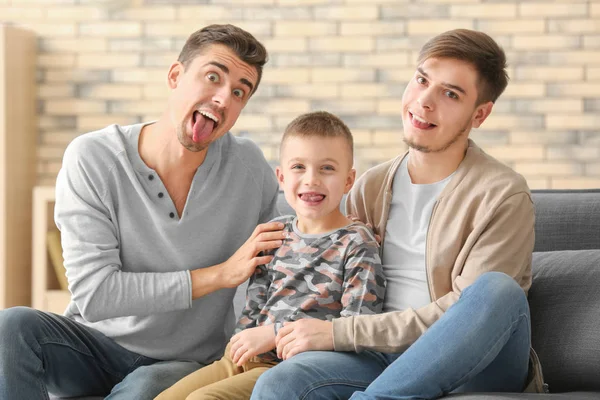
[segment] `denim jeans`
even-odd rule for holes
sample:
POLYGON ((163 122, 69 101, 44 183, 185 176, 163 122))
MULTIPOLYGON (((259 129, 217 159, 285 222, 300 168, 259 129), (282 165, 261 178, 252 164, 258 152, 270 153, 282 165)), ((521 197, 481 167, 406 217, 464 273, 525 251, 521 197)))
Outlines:
POLYGON ((201 367, 198 362, 162 361, 143 356, 129 351, 98 331, 61 316, 24 307, 16 307, 0 311, 0 400, 29 399, 49 399, 48 390, 54 395, 63 397, 86 396, 104 396, 112 400, 151 399, 183 377, 201 367))
POLYGON ((299 354, 264 373, 259 379, 253 392, 252 400, 299 399, 354 399, 434 399, 453 392, 522 392, 527 377, 530 342, 530 320, 528 303, 524 292, 513 279, 502 273, 490 272, 482 275, 470 286, 465 289, 457 302, 414 343, 403 354, 386 354, 370 351, 360 353, 340 352, 307 352, 299 354))

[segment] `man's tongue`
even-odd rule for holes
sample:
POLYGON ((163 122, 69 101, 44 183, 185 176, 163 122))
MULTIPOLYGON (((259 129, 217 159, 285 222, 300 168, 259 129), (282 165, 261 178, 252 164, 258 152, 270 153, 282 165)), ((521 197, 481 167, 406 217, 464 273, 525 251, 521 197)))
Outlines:
POLYGON ((301 194, 300 196, 303 201, 308 202, 314 203, 315 202, 319 202, 323 200, 325 196, 321 194, 311 193, 304 193, 306 194, 301 194))
POLYGON ((193 127, 193 142, 199 142, 208 138, 211 134, 214 128, 214 122, 212 119, 204 117, 201 113, 195 112, 195 121, 193 127))

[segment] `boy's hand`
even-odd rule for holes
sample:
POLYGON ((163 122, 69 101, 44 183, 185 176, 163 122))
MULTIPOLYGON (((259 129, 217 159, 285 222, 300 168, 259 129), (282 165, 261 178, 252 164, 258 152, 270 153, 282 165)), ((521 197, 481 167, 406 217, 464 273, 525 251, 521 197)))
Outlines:
POLYGON ((278 332, 276 339, 277 355, 280 359, 286 360, 301 352, 321 350, 325 351, 334 350, 333 335, 333 326, 332 322, 315 319, 308 319, 308 318, 285 324, 278 332))
POLYGON ((284 225, 279 222, 269 222, 257 226, 248 240, 226 261, 219 265, 221 275, 224 281, 225 287, 236 287, 248 279, 254 272, 257 266, 263 264, 269 263, 274 256, 257 256, 259 252, 279 248, 282 244, 282 240, 286 237, 283 231, 284 225))
POLYGON ((245 329, 232 337, 230 341, 231 345, 230 354, 232 361, 240 367, 252 357, 269 351, 275 348, 275 334, 273 325, 266 325, 263 326, 245 329))

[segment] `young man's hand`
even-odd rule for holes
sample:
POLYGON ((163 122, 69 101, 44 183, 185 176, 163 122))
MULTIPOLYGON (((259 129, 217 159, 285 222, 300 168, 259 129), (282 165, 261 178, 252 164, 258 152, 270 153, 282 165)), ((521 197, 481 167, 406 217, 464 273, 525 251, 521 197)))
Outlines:
POLYGON ((269 351, 275 348, 275 334, 273 325, 268 325, 264 326, 256 327, 246 329, 233 336, 230 341, 230 355, 233 362, 240 366, 247 362, 252 357, 269 351))
MULTIPOLYGON (((366 226, 373 231, 374 236, 377 243, 381 245, 381 236, 375 233, 374 229, 371 223, 365 223, 366 226)), ((358 217, 351 215, 346 215, 346 217, 354 222, 362 222, 358 217)))
POLYGON ((334 350, 333 335, 333 326, 332 322, 315 319, 308 319, 308 318, 285 324, 278 332, 276 339, 277 355, 280 359, 286 360, 301 352, 321 350, 325 351, 334 350))
POLYGON ((236 287, 248 279, 254 272, 257 266, 263 264, 269 263, 274 256, 256 256, 262 251, 276 249, 282 245, 282 240, 286 237, 283 231, 284 225, 279 222, 269 222, 257 226, 248 240, 226 261, 219 265, 221 276, 225 283, 225 287, 236 287))

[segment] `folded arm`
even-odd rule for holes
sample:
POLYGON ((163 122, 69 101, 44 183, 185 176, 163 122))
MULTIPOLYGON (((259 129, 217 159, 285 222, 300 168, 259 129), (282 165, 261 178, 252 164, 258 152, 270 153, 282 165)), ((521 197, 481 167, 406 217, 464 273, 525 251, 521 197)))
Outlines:
POLYGON ((448 308, 458 300, 462 291, 484 273, 491 271, 503 272, 512 277, 527 291, 531 282, 530 268, 534 239, 534 215, 533 204, 528 193, 522 192, 505 199, 481 227, 481 232, 477 232, 469 245, 471 249, 464 249, 460 252, 468 250, 460 273, 453 279, 451 291, 427 305, 416 310, 412 309, 375 315, 364 315, 335 320, 333 326, 335 351, 352 351, 373 350, 391 353, 402 352, 413 343, 434 323, 441 317, 448 308))

